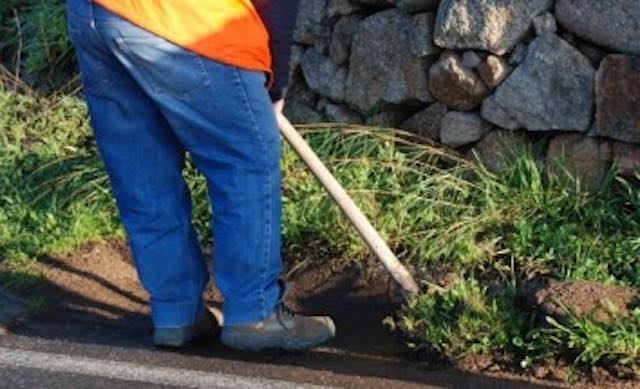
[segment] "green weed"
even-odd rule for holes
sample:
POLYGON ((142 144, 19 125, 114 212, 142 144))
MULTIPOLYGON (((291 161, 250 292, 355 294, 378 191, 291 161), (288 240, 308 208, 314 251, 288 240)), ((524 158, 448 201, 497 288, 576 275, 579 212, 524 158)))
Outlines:
MULTIPOLYGON (((517 280, 540 274, 640 287, 640 197, 634 183, 612 176, 598 192, 587 192, 565 181, 547 177, 529 149, 515 151, 509 165, 496 175, 454 154, 411 140, 407 133, 353 126, 337 128, 302 128, 309 143, 354 198, 403 261, 436 269, 443 266, 460 274, 473 274, 441 292, 421 295, 402 312, 397 324, 417 342, 456 358, 471 353, 497 355, 525 366, 546 356, 568 356, 578 363, 610 363, 628 367, 637 365, 637 314, 610 327, 578 320, 544 328, 531 321, 531 315, 519 309, 515 296, 517 280)), ((72 97, 43 97, 0 91, 0 208, 0 257, 8 263, 36 257, 40 254, 70 250, 88 240, 123 236, 104 170, 90 134, 83 101, 72 97)), ((294 251, 296 259, 318 258, 320 254, 355 260, 370 255, 350 224, 291 149, 285 145, 282 163, 284 216, 283 236, 289 252, 294 251)), ((194 222, 204 242, 210 241, 210 210, 205 180, 189 162, 184 174, 194 199, 194 222)), ((0 282, 23 286, 38 278, 16 269, 0 282)))
POLYGON ((468 354, 482 354, 507 353, 515 348, 518 340, 525 336, 528 323, 527 317, 514 306, 516 292, 514 288, 507 288, 489 296, 486 287, 480 286, 478 280, 461 278, 443 292, 425 293, 410 302, 402 313, 398 323, 399 327, 419 344, 425 344, 432 348, 453 358, 458 358, 468 354))

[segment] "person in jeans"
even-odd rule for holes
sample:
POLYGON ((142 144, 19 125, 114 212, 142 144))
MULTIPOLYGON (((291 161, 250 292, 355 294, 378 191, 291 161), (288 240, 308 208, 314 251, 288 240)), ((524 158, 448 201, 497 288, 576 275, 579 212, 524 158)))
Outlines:
POLYGON ((281 212, 280 140, 276 120, 283 107, 283 92, 288 76, 288 63, 298 0, 67 0, 68 28, 75 47, 95 138, 107 171, 123 225, 126 229, 140 281, 150 294, 155 345, 178 347, 214 331, 202 297, 209 276, 191 220, 190 194, 182 175, 186 151, 206 178, 213 210, 214 272, 217 285, 224 297, 222 343, 241 349, 283 348, 302 349, 313 347, 335 336, 335 326, 329 317, 295 315, 282 303, 281 212))

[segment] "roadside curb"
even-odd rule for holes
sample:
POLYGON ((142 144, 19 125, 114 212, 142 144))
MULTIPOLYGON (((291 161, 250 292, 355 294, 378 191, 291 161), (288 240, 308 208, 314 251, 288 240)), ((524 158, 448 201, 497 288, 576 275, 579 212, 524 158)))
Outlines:
POLYGON ((5 335, 9 332, 10 327, 20 318, 26 315, 28 311, 24 300, 0 287, 0 336, 5 335))

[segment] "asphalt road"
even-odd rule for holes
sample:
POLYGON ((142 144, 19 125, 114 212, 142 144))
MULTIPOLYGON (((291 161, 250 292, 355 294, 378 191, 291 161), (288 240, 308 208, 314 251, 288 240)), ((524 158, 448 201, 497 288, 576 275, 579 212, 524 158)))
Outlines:
POLYGON ((5 388, 221 388, 306 388, 329 387, 366 388, 443 388, 516 388, 539 387, 532 384, 464 373, 451 369, 441 369, 431 370, 405 363, 400 364, 393 361, 369 361, 374 369, 365 373, 356 370, 352 373, 346 368, 350 363, 347 356, 342 368, 333 368, 340 357, 333 354, 334 350, 315 350, 316 354, 326 353, 332 362, 324 367, 318 365, 306 366, 304 362, 309 357, 299 353, 300 364, 296 364, 297 354, 290 354, 284 357, 290 363, 282 363, 283 356, 274 351, 272 364, 264 355, 258 360, 212 356, 202 351, 208 345, 202 345, 180 352, 172 352, 148 348, 78 343, 14 335, 0 336, 0 387, 5 388))

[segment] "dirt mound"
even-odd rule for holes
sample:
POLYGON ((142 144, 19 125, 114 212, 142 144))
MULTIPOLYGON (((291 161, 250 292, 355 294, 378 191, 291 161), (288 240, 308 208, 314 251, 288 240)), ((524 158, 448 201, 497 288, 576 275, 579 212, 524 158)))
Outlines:
POLYGON ((640 295, 636 289, 585 281, 566 281, 544 280, 538 279, 527 284, 523 290, 524 297, 529 306, 537 308, 546 315, 562 321, 567 319, 571 311, 579 317, 587 317, 601 323, 610 323, 615 316, 628 317, 632 309, 640 305, 640 295))

